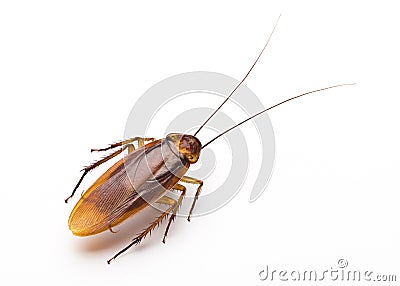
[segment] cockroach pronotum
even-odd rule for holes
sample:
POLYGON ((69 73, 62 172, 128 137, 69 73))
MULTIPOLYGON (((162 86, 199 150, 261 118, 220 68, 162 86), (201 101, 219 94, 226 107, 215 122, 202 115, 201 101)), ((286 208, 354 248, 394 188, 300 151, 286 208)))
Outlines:
POLYGON ((83 168, 83 174, 70 195, 65 202, 72 198, 84 178, 90 171, 128 149, 128 154, 113 165, 102 175, 84 192, 72 211, 69 218, 69 227, 73 234, 79 236, 89 236, 108 230, 130 217, 154 203, 159 203, 169 206, 166 210, 124 248, 107 261, 109 263, 132 246, 139 244, 141 240, 165 218, 170 215, 164 234, 163 240, 164 244, 169 229, 186 192, 186 188, 180 183, 189 183, 198 185, 196 193, 187 218, 190 222, 190 217, 203 186, 203 181, 198 179, 184 176, 191 164, 195 164, 198 160, 202 149, 228 132, 257 116, 282 104, 305 95, 337 87, 352 84, 341 84, 310 91, 290 98, 259 112, 226 130, 205 144, 201 144, 200 140, 196 137, 199 132, 229 99, 248 76, 266 48, 277 25, 279 17, 263 48, 248 72, 217 109, 207 118, 194 135, 175 133, 168 134, 165 139, 144 138, 138 137, 127 139, 103 149, 94 149, 90 151, 105 151, 118 148, 118 150, 89 166, 83 168), (167 191, 172 189, 181 192, 178 201, 166 195, 167 191), (138 149, 133 146, 134 142, 138 142, 138 149), (146 140, 151 142, 145 144, 146 140))

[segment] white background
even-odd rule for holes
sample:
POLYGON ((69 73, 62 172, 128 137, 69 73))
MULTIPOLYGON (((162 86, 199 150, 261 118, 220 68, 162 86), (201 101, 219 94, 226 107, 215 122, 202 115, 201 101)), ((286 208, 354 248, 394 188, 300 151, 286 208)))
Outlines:
MULTIPOLYGON (((325 1, 171 1, 2 1, 0 5, 0 117, 2 129, 1 150, 1 255, 0 280, 12 284, 24 282, 67 285, 74 283, 96 285, 206 285, 213 283, 257 285, 268 284, 258 279, 258 273, 267 265, 276 270, 307 270, 336 268, 338 258, 349 260, 349 269, 398 275, 400 231, 398 225, 400 143, 399 128, 399 19, 395 1, 325 1), (266 192, 254 203, 247 202, 253 182, 246 182, 241 192, 225 207, 209 215, 193 219, 191 223, 179 218, 172 227, 166 246, 161 243, 164 226, 155 231, 150 238, 109 266, 104 262, 128 242, 137 231, 148 223, 149 216, 142 215, 121 225, 119 234, 106 233, 94 237, 76 238, 68 231, 67 218, 77 198, 67 205, 63 201, 78 180, 80 168, 97 158, 88 152, 91 147, 102 147, 123 137, 125 121, 136 99, 148 88, 162 79, 182 72, 202 70, 220 72, 239 79, 244 75, 261 48, 280 12, 282 17, 271 44, 246 83, 267 106, 308 90, 345 82, 357 82, 355 86, 340 88, 289 103, 270 112, 276 136, 277 158, 273 175, 266 192)), ((101 170, 88 176, 83 188, 101 174, 101 170)))

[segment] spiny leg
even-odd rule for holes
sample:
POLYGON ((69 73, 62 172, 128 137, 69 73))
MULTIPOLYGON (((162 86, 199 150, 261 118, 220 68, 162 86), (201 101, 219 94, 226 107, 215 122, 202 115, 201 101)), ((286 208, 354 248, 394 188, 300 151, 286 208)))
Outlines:
POLYGON ((130 148, 128 147, 132 145, 131 144, 127 144, 129 145, 126 145, 120 149, 103 158, 89 166, 83 168, 85 169, 81 170, 84 171, 81 177, 69 197, 65 199, 65 203, 67 203, 69 199, 73 197, 76 191, 81 183, 83 179, 89 171, 90 171, 104 163, 120 154, 127 148, 130 148))
MULTIPOLYGON (((144 142, 147 141, 154 141, 155 139, 156 138, 151 138, 133 137, 135 138, 130 138, 116 143, 110 144, 110 146, 105 148, 97 149, 91 149, 91 152, 97 151, 95 152, 105 151, 118 147, 138 141, 138 147, 140 147, 144 146, 144 142)), ((133 149, 134 151, 134 148, 133 149)))
POLYGON ((190 210, 189 213, 187 220, 190 221, 190 217, 200 194, 202 186, 203 186, 203 181, 198 179, 186 176, 183 176, 180 181, 182 182, 194 184, 198 184, 199 185, 196 192, 195 197, 190 210))
POLYGON ((133 246, 139 244, 143 238, 155 228, 164 218, 168 216, 170 212, 174 209, 176 204, 177 204, 177 201, 169 197, 165 196, 156 201, 158 202, 156 203, 166 204, 170 206, 167 210, 163 212, 160 216, 145 229, 137 236, 131 241, 131 243, 117 253, 110 259, 106 263, 110 264, 112 260, 113 260, 133 246))
POLYGON ((177 211, 178 211, 179 207, 181 204, 186 192, 186 188, 183 185, 177 184, 172 188, 175 190, 177 190, 181 192, 181 194, 179 198, 174 207, 174 209, 172 214, 169 219, 164 235, 162 242, 165 243, 165 240, 171 224, 174 219, 175 219, 177 211))

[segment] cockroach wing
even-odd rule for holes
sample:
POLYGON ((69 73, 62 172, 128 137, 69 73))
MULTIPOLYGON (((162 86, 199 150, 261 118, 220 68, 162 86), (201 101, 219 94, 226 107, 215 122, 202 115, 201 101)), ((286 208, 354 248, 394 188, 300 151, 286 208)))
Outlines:
POLYGON ((82 196, 74 208, 69 219, 69 227, 74 234, 80 236, 86 236, 96 234, 112 227, 118 224, 130 216, 147 206, 149 202, 153 202, 163 195, 167 189, 172 187, 181 179, 174 174, 182 176, 187 170, 178 157, 171 151, 162 153, 160 149, 169 150, 169 148, 161 148, 167 144, 166 140, 159 140, 150 143, 136 150, 117 162, 100 177, 82 196), (176 164, 179 160, 180 164, 176 164))
POLYGON ((134 188, 129 179, 126 172, 126 165, 134 169, 138 169, 143 157, 149 152, 160 146, 161 140, 150 143, 152 147, 144 147, 137 149, 124 158, 120 160, 111 167, 99 178, 95 182, 82 196, 72 211, 69 220, 69 227, 74 234, 80 236, 92 235, 103 231, 111 226, 105 224, 110 214, 129 198, 133 199, 138 196, 134 188))

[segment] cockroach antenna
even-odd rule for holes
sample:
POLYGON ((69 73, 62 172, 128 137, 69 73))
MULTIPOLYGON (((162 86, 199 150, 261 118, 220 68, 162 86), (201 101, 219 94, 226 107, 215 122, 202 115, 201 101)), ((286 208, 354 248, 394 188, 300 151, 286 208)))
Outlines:
POLYGON ((307 92, 293 97, 285 100, 268 108, 257 113, 252 116, 233 126, 223 132, 202 146, 202 150, 204 148, 217 139, 232 130, 246 122, 266 112, 267 111, 287 102, 298 98, 306 95, 318 92, 325 90, 348 85, 355 85, 355 83, 347 84, 346 82, 345 84, 341 84, 323 88, 307 92))
POLYGON ((222 103, 206 120, 199 128, 195 133, 193 136, 196 136, 199 132, 208 122, 221 108, 230 98, 235 92, 242 84, 244 82, 251 72, 260 58, 264 51, 267 47, 278 24, 281 15, 279 15, 278 19, 277 19, 272 31, 270 34, 266 43, 256 59, 250 68, 247 73, 243 78, 236 86, 229 95, 222 103))

